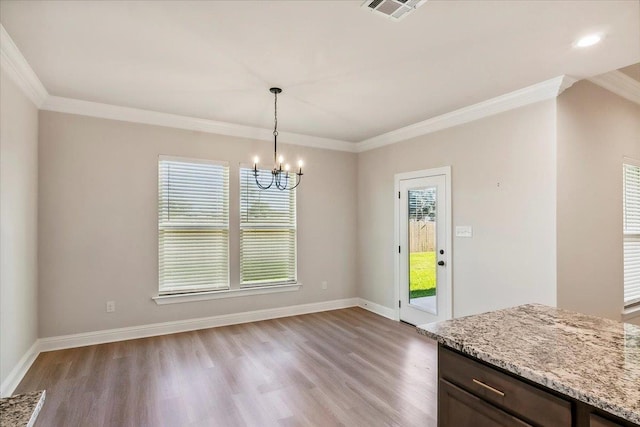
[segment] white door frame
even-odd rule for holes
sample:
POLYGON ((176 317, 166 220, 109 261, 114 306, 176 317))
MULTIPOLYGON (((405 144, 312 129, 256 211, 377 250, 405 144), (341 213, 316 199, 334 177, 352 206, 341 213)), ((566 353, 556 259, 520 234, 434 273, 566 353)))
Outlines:
POLYGON ((394 302, 395 320, 400 321, 400 309, 398 301, 400 300, 400 254, 398 250, 400 246, 400 212, 398 200, 398 195, 400 191, 400 181, 409 179, 429 177, 440 175, 445 175, 445 206, 446 208, 445 223, 446 245, 448 254, 447 259, 447 272, 445 285, 450 305, 449 309, 450 317, 454 318, 453 303, 453 269, 452 220, 451 173, 451 166, 443 166, 445 167, 434 168, 411 172, 399 173, 394 175, 394 238, 395 247, 394 268, 394 302))

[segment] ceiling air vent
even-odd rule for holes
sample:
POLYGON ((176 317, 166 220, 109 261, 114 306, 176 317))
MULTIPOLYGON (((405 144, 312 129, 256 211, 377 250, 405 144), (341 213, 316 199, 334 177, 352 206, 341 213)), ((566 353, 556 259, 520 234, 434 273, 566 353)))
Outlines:
POLYGON ((426 2, 426 0, 366 0, 361 7, 393 20, 400 20, 426 2))

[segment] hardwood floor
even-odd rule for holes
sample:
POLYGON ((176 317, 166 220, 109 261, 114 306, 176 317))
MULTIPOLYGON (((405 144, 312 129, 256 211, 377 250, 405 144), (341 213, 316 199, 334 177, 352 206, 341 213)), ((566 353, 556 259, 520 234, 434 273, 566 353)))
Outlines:
POLYGON ((417 333, 413 327, 386 319, 359 308, 346 309, 170 335, 41 353, 15 392, 47 389, 47 397, 36 426, 291 426, 302 425, 325 426, 436 426, 437 366, 437 350, 435 344, 417 333))

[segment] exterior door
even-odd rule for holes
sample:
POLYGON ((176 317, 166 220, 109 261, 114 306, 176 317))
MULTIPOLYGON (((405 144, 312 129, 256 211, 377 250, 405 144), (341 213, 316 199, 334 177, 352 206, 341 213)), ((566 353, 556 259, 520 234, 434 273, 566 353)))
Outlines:
POLYGON ((398 181, 399 244, 399 319, 411 324, 417 325, 451 318, 451 294, 448 261, 450 257, 448 246, 447 205, 446 174, 404 179, 398 181))

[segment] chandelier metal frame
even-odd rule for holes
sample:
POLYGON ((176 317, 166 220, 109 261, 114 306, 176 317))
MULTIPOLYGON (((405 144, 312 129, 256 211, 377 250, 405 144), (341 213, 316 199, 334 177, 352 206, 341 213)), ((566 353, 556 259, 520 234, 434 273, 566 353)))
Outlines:
POLYGON ((268 185, 261 183, 259 178, 258 159, 254 159, 253 172, 256 184, 261 190, 266 190, 274 186, 280 190, 294 190, 300 183, 303 175, 302 168, 302 163, 300 160, 298 169, 295 173, 295 185, 291 186, 290 177, 289 165, 287 164, 283 167, 283 156, 278 157, 277 147, 278 127, 277 102, 278 94, 282 93, 282 89, 277 87, 273 87, 269 89, 274 95, 274 128, 273 132, 274 142, 274 165, 271 171, 271 180, 268 185))

